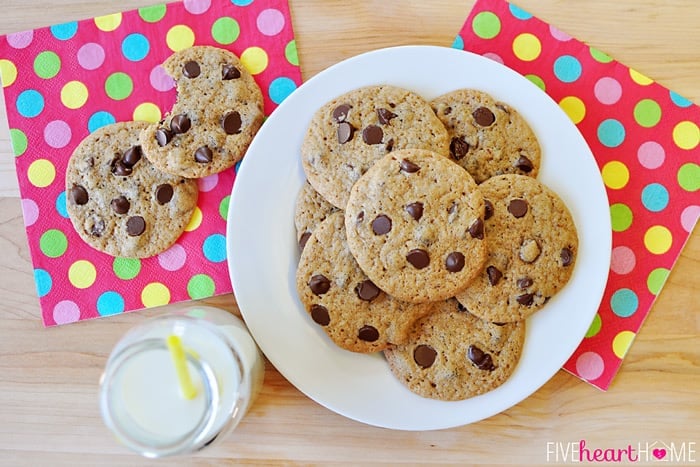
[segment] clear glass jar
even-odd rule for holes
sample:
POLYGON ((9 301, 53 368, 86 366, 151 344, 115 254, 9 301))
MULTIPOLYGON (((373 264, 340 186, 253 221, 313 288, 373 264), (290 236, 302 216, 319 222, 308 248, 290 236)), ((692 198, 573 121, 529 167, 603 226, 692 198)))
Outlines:
POLYGON ((149 320, 126 333, 116 345, 109 357, 100 382, 100 409, 105 424, 124 445, 144 456, 152 458, 195 453, 223 437, 236 427, 257 397, 264 377, 264 359, 241 319, 221 309, 205 306, 193 306, 149 320), (188 372, 197 391, 193 399, 183 397, 167 340, 172 335, 178 336, 184 349, 188 372))

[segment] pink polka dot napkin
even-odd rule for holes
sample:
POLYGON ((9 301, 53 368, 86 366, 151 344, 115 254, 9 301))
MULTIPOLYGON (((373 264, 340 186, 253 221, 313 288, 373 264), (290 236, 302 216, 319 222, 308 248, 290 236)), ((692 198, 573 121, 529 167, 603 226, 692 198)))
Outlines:
POLYGON ((50 326, 232 292, 226 261, 226 215, 237 168, 199 180, 200 195, 197 208, 184 233, 173 247, 155 257, 144 259, 115 258, 96 251, 80 240, 67 215, 64 182, 66 164, 75 146, 92 131, 110 123, 134 120, 159 121, 171 108, 177 98, 173 82, 159 65, 175 51, 194 45, 212 45, 231 50, 240 57, 263 91, 267 116, 302 82, 288 4, 286 0, 186 0, 18 33, 0 37, 0 68, 27 235, 44 325, 50 326))
MULTIPOLYGON (((609 198, 613 247, 609 278, 599 310, 584 340, 563 368, 601 389, 607 389, 700 216, 700 108, 681 96, 656 83, 650 78, 616 61, 601 51, 579 41, 512 4, 499 0, 478 0, 455 40, 453 47, 480 54, 502 63, 523 75, 554 99, 578 127, 594 153, 609 198)), ((571 174, 571 183, 576 183, 576 174, 571 174)))

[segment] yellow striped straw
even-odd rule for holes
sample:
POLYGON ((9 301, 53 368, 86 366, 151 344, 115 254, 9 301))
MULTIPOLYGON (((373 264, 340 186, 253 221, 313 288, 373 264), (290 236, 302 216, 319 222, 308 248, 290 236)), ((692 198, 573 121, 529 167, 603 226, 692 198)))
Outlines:
POLYGON ((188 368, 184 349, 180 337, 176 335, 169 335, 166 342, 171 355, 178 379, 182 396, 186 399, 190 400, 196 397, 197 394, 197 390, 192 381, 188 368))

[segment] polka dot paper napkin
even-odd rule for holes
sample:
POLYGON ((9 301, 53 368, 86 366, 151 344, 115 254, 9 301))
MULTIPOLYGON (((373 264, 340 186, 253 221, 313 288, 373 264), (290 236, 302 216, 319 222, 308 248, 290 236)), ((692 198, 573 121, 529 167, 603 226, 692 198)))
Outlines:
POLYGON ((96 251, 80 240, 67 215, 64 181, 66 165, 73 150, 83 138, 96 129, 113 122, 134 120, 159 121, 171 108, 177 98, 173 82, 159 65, 174 52, 193 45, 215 45, 235 52, 262 88, 267 115, 302 82, 287 0, 186 0, 13 34, 0 37, 0 69, 28 239, 44 324, 50 326, 187 300, 232 292, 226 261, 225 231, 228 203, 237 168, 199 180, 199 204, 184 233, 173 247, 155 257, 144 259, 115 258, 96 251))
MULTIPOLYGON (((525 76, 554 99, 575 123, 588 143, 597 161, 610 203, 613 248, 609 279, 599 310, 583 342, 565 365, 565 369, 603 390, 607 389, 695 225, 700 213, 700 108, 681 96, 661 86, 648 77, 614 60, 603 52, 576 40, 518 7, 500 0, 478 0, 452 46, 478 53, 504 64, 525 76)), ((574 173, 570 183, 576 183, 574 173)))

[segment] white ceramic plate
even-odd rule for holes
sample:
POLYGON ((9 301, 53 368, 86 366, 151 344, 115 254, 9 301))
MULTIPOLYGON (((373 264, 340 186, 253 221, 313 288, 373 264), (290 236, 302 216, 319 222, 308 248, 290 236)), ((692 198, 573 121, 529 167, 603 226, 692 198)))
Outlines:
POLYGON ((467 424, 501 412, 528 397, 557 372, 582 340, 599 306, 607 279, 611 250, 611 225, 606 195, 596 163, 584 139, 557 104, 524 77, 489 59, 456 49, 427 46, 406 46, 373 51, 338 63, 309 80, 288 97, 266 121, 250 147, 237 176, 230 205, 227 230, 228 263, 236 298, 246 323, 265 355, 283 376, 307 396, 336 413, 367 424, 394 429, 413 430, 441 429, 467 424), (296 196, 305 179, 300 159, 300 146, 312 114, 327 101, 357 87, 375 84, 390 84, 413 90, 429 100, 448 91, 465 87, 480 89, 511 105, 523 115, 536 133, 543 150, 540 180, 558 193, 569 207, 578 229, 580 243, 575 269, 568 285, 528 321, 524 352, 514 373, 502 386, 486 394, 455 403, 431 400, 412 394, 394 378, 381 354, 355 354, 336 347, 307 315, 295 292, 295 271, 299 256, 293 219, 296 196))

